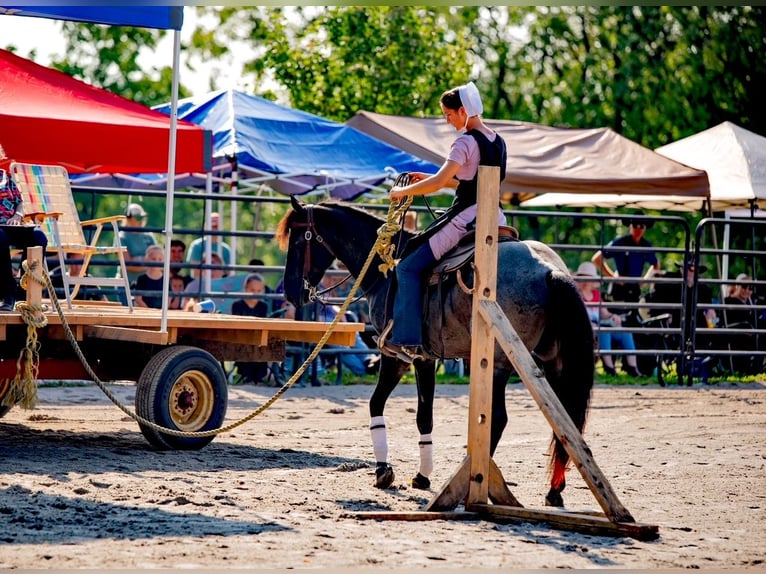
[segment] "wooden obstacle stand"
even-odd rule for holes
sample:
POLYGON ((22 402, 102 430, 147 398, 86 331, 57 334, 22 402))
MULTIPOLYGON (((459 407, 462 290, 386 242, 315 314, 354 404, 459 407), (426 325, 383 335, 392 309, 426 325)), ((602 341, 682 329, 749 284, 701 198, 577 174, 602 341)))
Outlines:
POLYGON ((485 519, 501 522, 547 523, 555 528, 605 536, 624 536, 644 540, 655 540, 659 535, 657 526, 637 523, 626 508, 622 505, 593 458, 591 451, 495 299, 497 266, 497 206, 499 202, 499 167, 480 166, 475 261, 476 267, 472 322, 471 375, 469 397, 469 415, 467 456, 446 484, 421 512, 363 512, 354 514, 357 518, 403 520, 423 520, 446 519, 454 520, 485 519), (499 343, 569 455, 601 507, 603 513, 574 513, 559 509, 531 509, 523 507, 510 491, 499 469, 489 454, 490 444, 492 369, 496 339, 499 343), (460 503, 464 503, 465 512, 454 510, 460 503))

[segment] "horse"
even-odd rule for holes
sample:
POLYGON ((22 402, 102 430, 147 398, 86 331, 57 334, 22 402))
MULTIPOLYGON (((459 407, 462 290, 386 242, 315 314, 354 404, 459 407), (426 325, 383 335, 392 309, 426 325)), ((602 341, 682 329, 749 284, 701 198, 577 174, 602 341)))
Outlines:
MULTIPOLYGON (((585 305, 563 260, 548 246, 537 240, 499 242, 496 300, 529 350, 575 425, 582 432, 586 422, 594 376, 593 332, 585 305)), ((411 482, 414 488, 428 489, 433 468, 433 447, 431 439, 437 360, 447 358, 470 359, 472 295, 453 281, 429 289, 424 307, 424 345, 430 356, 409 363, 382 354, 376 386, 369 402, 370 429, 376 461, 376 487, 389 488, 396 478, 389 463, 384 414, 385 403, 406 371, 412 366, 415 371, 418 399, 416 422, 420 435, 420 469, 411 482)), ((378 216, 358 206, 334 200, 325 200, 311 206, 292 197, 291 206, 278 225, 276 238, 281 248, 287 251, 283 282, 285 297, 298 307, 307 303, 310 294, 337 258, 355 279, 358 275, 376 242, 378 231, 385 222, 378 216)), ((371 323, 379 334, 385 329, 392 314, 395 273, 385 273, 377 267, 383 260, 376 255, 359 285, 369 305, 371 323)), ((494 453, 508 420, 505 402, 505 389, 513 368, 507 355, 496 345, 492 392, 490 456, 494 453)), ((550 489, 545 498, 545 505, 562 506, 569 455, 554 433, 548 467, 550 489)), ((396 237, 397 248, 413 237, 412 233, 402 230, 396 237)), ((474 271, 463 269, 463 286, 472 284, 474 271)))

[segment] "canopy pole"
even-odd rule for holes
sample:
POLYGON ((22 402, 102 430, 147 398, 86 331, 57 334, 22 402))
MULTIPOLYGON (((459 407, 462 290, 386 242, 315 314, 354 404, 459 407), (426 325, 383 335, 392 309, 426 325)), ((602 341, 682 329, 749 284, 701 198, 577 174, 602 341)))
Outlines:
POLYGON ((176 144, 180 59, 181 35, 180 30, 174 30, 173 65, 169 142, 165 221, 165 249, 163 275, 162 310, 160 333, 167 333, 167 319, 169 299, 170 269, 170 246, 173 230, 173 210, 175 175, 176 144))

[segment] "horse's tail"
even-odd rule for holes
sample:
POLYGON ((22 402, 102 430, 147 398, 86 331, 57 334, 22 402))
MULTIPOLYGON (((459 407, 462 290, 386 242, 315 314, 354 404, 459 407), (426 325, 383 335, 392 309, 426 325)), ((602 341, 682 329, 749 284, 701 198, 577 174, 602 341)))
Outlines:
MULTIPOLYGON (((551 291, 546 315, 550 318, 548 322, 554 329, 553 336, 559 348, 559 361, 550 361, 544 365, 546 377, 576 427, 582 432, 585 426, 594 379, 595 364, 593 350, 593 329, 587 310, 577 288, 571 278, 562 273, 552 272, 549 277, 551 291)), ((551 445, 552 454, 549 467, 551 478, 550 504, 559 506, 564 503, 560 500, 560 493, 565 485, 565 471, 570 458, 561 442, 554 434, 551 445)))

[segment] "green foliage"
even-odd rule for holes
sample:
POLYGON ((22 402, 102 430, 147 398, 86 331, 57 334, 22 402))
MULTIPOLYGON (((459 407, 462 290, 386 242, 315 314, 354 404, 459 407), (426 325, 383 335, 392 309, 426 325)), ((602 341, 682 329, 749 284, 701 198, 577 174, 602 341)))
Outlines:
MULTIPOLYGON (((171 99, 172 81, 172 66, 146 68, 140 61, 140 50, 152 51, 156 49, 159 42, 165 35, 165 31, 139 28, 62 22, 62 30, 67 38, 66 55, 61 59, 51 61, 51 66, 67 74, 147 106, 165 103, 171 99)), ((180 97, 190 95, 183 87, 179 86, 180 97)))

